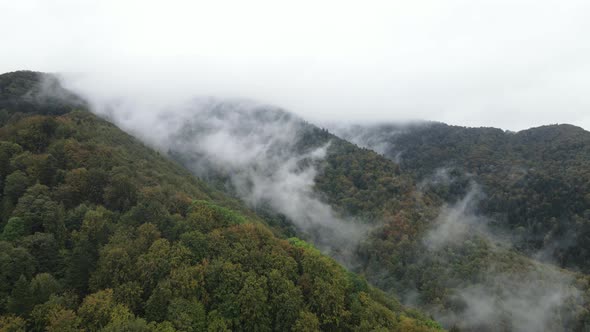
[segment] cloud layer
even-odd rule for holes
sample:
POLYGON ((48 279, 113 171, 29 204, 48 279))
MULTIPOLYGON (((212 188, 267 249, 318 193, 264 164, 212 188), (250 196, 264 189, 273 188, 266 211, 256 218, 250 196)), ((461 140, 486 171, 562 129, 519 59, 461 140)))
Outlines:
POLYGON ((23 69, 86 74, 88 79, 108 90, 137 90, 148 96, 170 99, 200 95, 250 98, 290 109, 313 121, 395 121, 411 119, 438 120, 454 124, 495 126, 515 130, 543 124, 568 122, 590 129, 588 81, 590 74, 590 39, 582 37, 590 34, 589 3, 583 0, 452 1, 321 1, 298 1, 287 4, 263 0, 245 2, 231 1, 199 2, 178 0, 168 1, 125 1, 24 0, 20 1, 0 1, 0 12, 6 13, 0 23, 0 30, 10 32, 3 35, 3 49, 0 72, 23 69))

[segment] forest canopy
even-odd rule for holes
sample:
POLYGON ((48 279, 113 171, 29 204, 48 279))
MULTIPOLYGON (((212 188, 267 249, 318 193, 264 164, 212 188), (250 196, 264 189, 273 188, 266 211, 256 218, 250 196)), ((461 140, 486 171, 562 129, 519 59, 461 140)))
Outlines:
POLYGON ((394 299, 368 285, 364 279, 349 272, 302 240, 277 237, 262 220, 240 203, 209 187, 157 152, 145 146, 110 123, 91 114, 76 100, 61 98, 48 104, 35 98, 44 75, 28 72, 0 75, 0 188, 1 196, 0 227, 0 331, 235 331, 402 330, 427 331, 440 329, 439 325, 416 311, 406 309, 394 299))

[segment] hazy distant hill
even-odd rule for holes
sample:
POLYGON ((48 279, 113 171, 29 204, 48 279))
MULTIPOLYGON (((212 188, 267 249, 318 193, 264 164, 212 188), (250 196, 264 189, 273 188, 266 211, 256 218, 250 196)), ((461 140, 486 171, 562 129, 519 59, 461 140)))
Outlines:
POLYGON ((590 132, 571 125, 552 125, 529 129, 514 133, 492 128, 468 128, 435 123, 407 126, 384 125, 342 129, 340 134, 364 146, 378 146, 385 157, 397 160, 403 170, 412 174, 417 182, 424 181, 429 182, 427 187, 445 200, 454 201, 465 195, 472 181, 478 183, 486 196, 478 202, 478 212, 492 218, 490 223, 495 227, 513 234, 515 244, 520 251, 546 259, 553 259, 561 266, 590 272, 590 132))

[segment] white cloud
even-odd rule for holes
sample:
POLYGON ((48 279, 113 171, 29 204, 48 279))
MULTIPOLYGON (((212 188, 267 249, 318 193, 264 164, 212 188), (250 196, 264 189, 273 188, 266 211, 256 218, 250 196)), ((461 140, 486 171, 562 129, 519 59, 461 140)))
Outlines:
POLYGON ((454 124, 498 126, 507 129, 520 129, 535 125, 568 122, 590 129, 588 81, 590 74, 590 39, 584 37, 590 33, 589 2, 581 0, 417 1, 191 1, 154 1, 0 0, 0 30, 4 32, 0 72, 20 69, 89 73, 89 80, 108 82, 105 86, 112 90, 142 89, 147 97, 158 93, 160 98, 209 94, 252 98, 288 108, 311 120, 331 120, 335 118, 357 121, 420 119, 445 121, 454 124))

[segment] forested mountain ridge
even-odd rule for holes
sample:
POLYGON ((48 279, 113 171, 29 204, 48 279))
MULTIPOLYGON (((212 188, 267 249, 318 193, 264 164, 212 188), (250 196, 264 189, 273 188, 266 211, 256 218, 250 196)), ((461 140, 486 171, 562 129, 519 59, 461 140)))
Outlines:
MULTIPOLYGON (((371 283, 388 292, 401 296, 403 302, 427 311, 448 328, 470 331, 550 331, 584 330, 590 321, 588 276, 540 263, 513 250, 504 238, 496 238, 485 228, 489 220, 479 215, 480 190, 477 185, 459 186, 452 201, 445 186, 435 186, 437 179, 420 179, 400 165, 369 149, 359 147, 277 108, 239 100, 198 99, 181 108, 167 108, 154 114, 137 110, 114 107, 107 117, 141 139, 179 162, 210 185, 240 199, 255 211, 256 215, 239 203, 202 184, 201 191, 209 194, 179 215, 190 221, 192 210, 207 210, 207 203, 214 195, 215 205, 229 208, 268 231, 261 223, 266 223, 279 238, 296 235, 306 239, 353 270, 364 275, 371 283), (116 118, 119 113, 127 117, 122 120, 116 118)), ((316 316, 321 329, 347 329, 372 330, 371 322, 387 329, 411 330, 409 324, 424 328, 434 327, 433 323, 418 317, 417 322, 407 317, 415 315, 379 300, 375 291, 368 292, 375 301, 395 312, 396 323, 369 316, 364 324, 353 296, 338 311, 349 325, 330 319, 336 315, 315 312, 321 305, 306 302, 307 296, 324 295, 319 288, 343 279, 332 269, 327 279, 302 277, 307 273, 298 268, 298 276, 291 280, 304 296, 304 307, 316 316)), ((252 243, 261 243, 243 234, 238 236, 207 226, 197 230, 213 243, 228 244, 220 255, 209 247, 208 262, 222 260, 243 266, 241 276, 250 276, 251 266, 241 262, 266 261, 269 256, 252 249, 252 243)), ((197 280, 205 280, 205 297, 197 296, 209 316, 211 310, 222 314, 225 325, 238 330, 245 328, 237 306, 216 306, 224 296, 212 294, 219 273, 202 273, 197 280)), ((119 135, 91 122, 81 138, 99 137, 110 145, 117 145, 119 135)), ((182 219, 155 224, 162 236, 175 245, 176 231, 166 229, 170 225, 183 225, 182 219)), ((171 275, 164 278, 162 289, 157 286, 159 297, 170 297, 168 292, 179 283, 171 275)), ((125 159, 124 165, 132 170, 150 171, 149 163, 137 164, 139 156, 125 159)), ((120 214, 115 225, 122 225, 133 220, 137 203, 130 210, 120 214)), ((243 219, 222 211, 223 218, 215 218, 217 224, 233 224, 243 219)), ((154 320, 143 307, 132 313, 147 325, 154 320)), ((137 183, 138 191, 143 192, 144 181, 149 184, 160 183, 160 172, 154 172, 156 179, 145 177, 137 183)), ((148 200, 135 216, 149 218, 153 200, 148 200)), ((112 247, 120 252, 129 236, 118 234, 112 247)), ((289 244, 277 239, 283 245, 301 249, 308 246, 294 238, 289 244)), ((88 118, 101 121, 86 112, 75 112, 62 115, 66 119, 81 114, 88 118)), ((106 269, 112 270, 119 253, 111 253, 106 269)), ((354 286, 336 294, 360 294, 354 286)), ((270 298, 270 277, 261 272, 266 279, 268 302, 270 298)), ((160 313, 159 318, 177 325, 168 314, 160 313)), ((175 193, 168 191, 159 198, 167 202, 175 193)), ((156 289, 146 298, 145 292, 140 295, 146 306, 156 289)), ((339 297, 330 291, 326 304, 339 297)), ((226 294, 235 293, 239 287, 230 285, 226 294)), ((261 326, 266 326, 267 316, 261 315, 261 326)), ((202 247, 199 237, 191 248, 202 247)), ((163 214, 178 217, 175 209, 163 214)), ((306 312, 304 321, 316 321, 306 312)), ((138 255, 121 255, 133 261, 138 255)), ((77 120, 69 122, 75 127, 83 123, 77 120)), ((88 158, 104 159, 89 153, 88 158)), ((88 278, 103 283, 99 277, 88 278)), ((144 147, 158 158, 158 154, 144 147)), ((181 174, 187 174, 175 166, 181 174)))
POLYGON ((46 75, 30 72, 18 72, 0 75, 1 126, 0 131, 0 173, 2 192, 0 234, 0 331, 185 331, 350 330, 357 331, 380 330, 426 331, 438 329, 438 325, 414 311, 409 311, 297 238, 283 239, 276 237, 262 221, 240 203, 209 187, 173 163, 108 122, 84 110, 84 103, 53 85, 50 107, 45 108, 46 97, 37 98, 46 75))
POLYGON ((404 168, 369 149, 361 148, 276 107, 240 101, 210 99, 194 101, 187 106, 187 112, 165 110, 155 119, 171 121, 166 148, 171 156, 204 179, 242 200, 264 215, 295 226, 293 231, 308 239, 380 288, 401 296, 404 302, 425 309, 450 328, 472 331, 492 331, 583 330, 589 321, 588 300, 588 277, 538 262, 513 250, 506 239, 493 237, 486 229, 487 221, 474 206, 480 195, 477 184, 457 194, 460 200, 448 203, 446 193, 432 190, 404 168))
POLYGON ((590 132, 571 125, 549 125, 516 132, 507 132, 492 128, 468 128, 437 123, 428 123, 409 126, 384 125, 364 127, 360 126, 342 131, 342 135, 364 146, 378 146, 385 157, 399 161, 400 167, 413 175, 417 182, 423 181, 431 183, 427 186, 446 201, 454 201, 465 195, 471 182, 477 182, 487 197, 478 203, 480 212, 491 218, 490 224, 500 231, 513 233, 515 247, 528 254, 555 261, 561 266, 586 272, 590 271, 590 153, 590 132))

